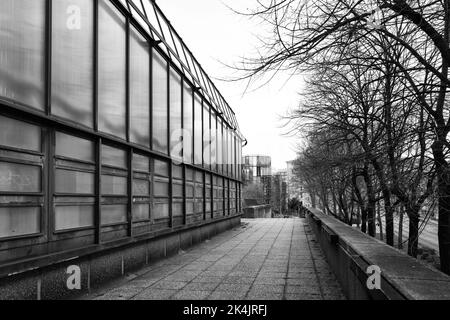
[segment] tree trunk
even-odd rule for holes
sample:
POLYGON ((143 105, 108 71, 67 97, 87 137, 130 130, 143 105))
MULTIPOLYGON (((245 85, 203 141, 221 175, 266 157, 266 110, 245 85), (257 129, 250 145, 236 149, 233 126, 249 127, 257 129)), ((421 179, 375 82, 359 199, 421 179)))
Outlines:
MULTIPOLYGON (((391 204, 391 195, 390 191, 386 190, 383 193, 384 201, 385 215, 386 227, 385 225, 386 231, 386 243, 391 246, 394 246, 394 223, 393 212, 394 212, 393 208, 391 204)), ((381 225, 380 223, 380 227, 381 229, 381 225)))
POLYGON ((403 224, 404 212, 402 208, 400 208, 399 220, 398 233, 398 247, 399 249, 403 249, 403 224))
POLYGON ((363 233, 367 233, 367 209, 363 208, 361 208, 361 230, 363 233))
POLYGON ((377 218, 379 226, 380 238, 381 241, 384 241, 383 228, 383 226, 381 216, 380 204, 378 202, 377 205, 377 218))
POLYGON ((377 236, 376 235, 376 223, 375 208, 376 204, 375 195, 373 188, 371 177, 369 175, 367 171, 366 172, 364 176, 366 182, 367 190, 368 205, 367 206, 367 216, 368 230, 368 234, 373 237, 377 236))
POLYGON ((376 224, 375 207, 376 203, 373 201, 369 201, 369 204, 367 210, 368 230, 368 234, 373 237, 377 236, 376 235, 376 224))
POLYGON ((316 199, 315 194, 314 192, 310 192, 311 204, 312 208, 314 208, 315 210, 316 206, 316 199))
POLYGON ((419 232, 419 212, 418 208, 414 207, 413 208, 409 208, 408 207, 407 212, 409 219, 409 227, 408 248, 408 254, 413 257, 417 257, 418 242, 419 232))

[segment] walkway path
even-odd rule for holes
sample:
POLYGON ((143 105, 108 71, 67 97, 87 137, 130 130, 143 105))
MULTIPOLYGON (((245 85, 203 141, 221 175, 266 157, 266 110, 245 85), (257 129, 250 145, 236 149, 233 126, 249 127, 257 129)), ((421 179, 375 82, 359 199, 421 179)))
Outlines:
POLYGON ((83 299, 104 299, 113 300, 138 299, 142 300, 167 299, 183 299, 240 300, 244 299, 259 300, 280 300, 284 299, 297 300, 345 299, 338 283, 331 271, 305 220, 301 219, 258 219, 244 220, 241 226, 217 236, 184 252, 151 265, 117 282, 92 293, 83 299))

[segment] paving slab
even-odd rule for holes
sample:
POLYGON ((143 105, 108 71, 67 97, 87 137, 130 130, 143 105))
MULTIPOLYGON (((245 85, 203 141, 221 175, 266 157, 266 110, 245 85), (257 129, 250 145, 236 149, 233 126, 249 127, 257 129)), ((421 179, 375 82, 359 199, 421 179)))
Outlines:
POLYGON ((340 287, 312 233, 305 219, 243 219, 242 225, 185 250, 174 256, 147 266, 113 285, 97 289, 80 299, 119 300, 171 300, 287 300, 341 300, 346 299, 340 287))

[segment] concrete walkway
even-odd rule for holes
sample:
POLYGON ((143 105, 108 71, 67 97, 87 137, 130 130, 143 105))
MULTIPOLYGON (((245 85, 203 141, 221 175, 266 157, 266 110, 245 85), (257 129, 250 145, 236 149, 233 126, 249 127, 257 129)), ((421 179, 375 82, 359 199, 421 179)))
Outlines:
POLYGON ((197 299, 226 300, 266 300, 298 300, 345 299, 338 283, 331 271, 305 220, 301 219, 243 219, 241 226, 219 235, 208 241, 196 246, 189 250, 151 265, 123 279, 91 293, 82 299, 101 299, 114 300, 137 299, 141 300, 172 299, 193 300, 197 299))

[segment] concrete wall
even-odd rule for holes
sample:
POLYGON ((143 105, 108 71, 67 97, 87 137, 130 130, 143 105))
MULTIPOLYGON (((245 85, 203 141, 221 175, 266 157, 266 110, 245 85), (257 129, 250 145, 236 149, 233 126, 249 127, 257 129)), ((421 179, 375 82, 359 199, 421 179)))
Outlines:
POLYGON ((315 209, 310 209, 307 216, 308 222, 323 250, 328 262, 343 288, 344 292, 349 299, 370 300, 390 299, 395 300, 421 300, 450 299, 450 277, 426 265, 377 239, 373 238, 342 222, 315 209), (369 276, 366 269, 370 266, 378 266, 381 271, 381 277, 380 288, 369 290, 366 283, 369 276))
POLYGON ((243 218, 272 218, 272 209, 271 205, 261 205, 257 206, 252 206, 244 208, 243 209, 243 218))
POLYGON ((186 249, 193 245, 203 241, 240 224, 241 216, 234 216, 202 225, 183 229, 156 237, 112 248, 105 248, 99 252, 81 256, 76 256, 54 264, 35 268, 18 273, 0 277, 0 300, 45 300, 64 299, 88 293, 91 288, 95 288, 106 282, 122 276, 132 271, 143 267, 148 264, 168 256, 176 254, 181 250, 186 249), (68 267, 76 265, 81 269, 81 290, 68 290, 67 281, 70 275, 67 273, 68 267))

